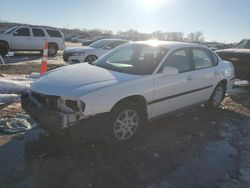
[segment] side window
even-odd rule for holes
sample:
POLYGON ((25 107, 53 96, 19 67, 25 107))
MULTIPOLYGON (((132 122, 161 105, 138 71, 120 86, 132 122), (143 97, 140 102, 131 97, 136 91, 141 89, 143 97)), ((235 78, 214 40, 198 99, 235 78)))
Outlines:
POLYGON ((30 33, 29 28, 21 28, 17 30, 12 34, 15 36, 30 36, 30 33))
POLYGON ((201 69, 210 67, 214 66, 214 60, 212 55, 208 50, 204 49, 193 49, 192 52, 193 52, 194 64, 194 68, 197 69, 201 69))
POLYGON ((120 45, 125 43, 125 41, 116 41, 112 42, 105 47, 107 49, 112 49, 120 45))
POLYGON ((44 37, 45 35, 45 34, 42 29, 38 29, 34 28, 32 30, 34 38, 35 37, 44 37))
POLYGON ((247 49, 250 49, 250 40, 248 40, 245 45, 246 50, 247 49))
POLYGON ((165 64, 164 62, 164 67, 166 66, 170 66, 178 69, 179 73, 186 72, 191 70, 190 58, 189 57, 188 50, 186 49, 181 49, 174 52, 167 58, 165 64))
POLYGON ((62 37, 61 33, 57 30, 48 29, 46 30, 50 37, 53 37, 62 38, 62 37))
POLYGON ((218 64, 218 58, 214 53, 210 52, 212 54, 213 60, 213 64, 216 65, 218 64))

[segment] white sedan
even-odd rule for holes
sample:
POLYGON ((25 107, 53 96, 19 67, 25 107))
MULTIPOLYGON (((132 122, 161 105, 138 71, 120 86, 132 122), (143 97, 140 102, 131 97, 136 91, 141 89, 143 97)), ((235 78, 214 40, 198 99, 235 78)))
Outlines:
POLYGON ((154 41, 144 41, 125 44, 111 51, 96 61, 94 65, 86 64, 81 64, 71 65, 50 71, 36 82, 32 84, 30 91, 26 95, 22 96, 22 105, 26 112, 39 121, 41 126, 49 130, 70 127, 70 129, 81 135, 88 136, 94 132, 101 133, 110 143, 124 143, 134 138, 143 128, 145 122, 184 108, 198 104, 206 104, 208 108, 213 108, 218 107, 223 99, 226 92, 230 93, 234 80, 234 66, 229 62, 223 61, 212 51, 202 46, 194 44, 172 42, 154 41), (90 120, 101 120, 94 123, 90 120))
POLYGON ((95 42, 88 46, 76 48, 71 48, 65 49, 63 53, 63 57, 64 61, 68 63, 68 64, 72 64, 86 62, 91 63, 93 62, 101 56, 111 50, 118 46, 126 43, 130 41, 126 40, 120 39, 103 39, 95 42))

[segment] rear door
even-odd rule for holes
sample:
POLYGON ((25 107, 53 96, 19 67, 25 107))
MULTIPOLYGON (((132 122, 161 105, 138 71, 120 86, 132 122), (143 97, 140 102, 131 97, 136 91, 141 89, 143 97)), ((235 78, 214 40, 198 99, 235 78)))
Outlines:
POLYGON ((46 38, 44 30, 40 28, 32 28, 32 35, 33 33, 32 42, 32 48, 36 50, 42 50, 44 46, 44 44, 46 40, 46 38))
POLYGON ((22 27, 18 29, 12 33, 11 42, 11 48, 17 50, 33 50, 32 45, 32 39, 30 29, 29 27, 22 27))
POLYGON ((205 48, 193 48, 192 47, 191 52, 193 71, 193 82, 196 88, 204 88, 198 92, 194 95, 199 101, 203 101, 208 100, 212 93, 216 83, 220 82, 220 74, 222 74, 217 68, 218 59, 217 58, 212 52, 205 48))

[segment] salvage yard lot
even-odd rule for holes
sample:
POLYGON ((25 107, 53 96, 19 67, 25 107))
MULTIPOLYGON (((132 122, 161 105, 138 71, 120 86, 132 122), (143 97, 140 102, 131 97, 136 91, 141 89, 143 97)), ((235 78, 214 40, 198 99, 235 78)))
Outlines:
MULTIPOLYGON (((218 110, 208 111, 203 107, 197 107, 147 124, 143 135, 129 145, 113 146, 106 144, 101 140, 91 141, 80 143, 73 141, 67 137, 61 137, 54 135, 49 135, 42 129, 37 127, 26 132, 8 135, 0 134, 0 187, 63 187, 110 187, 164 188, 209 187, 235 188, 250 187, 250 90, 248 85, 235 87, 231 96, 227 96, 218 110)), ((23 76, 39 70, 41 60, 39 55, 20 54, 11 59, 7 59, 8 63, 5 68, 1 67, 1 73, 5 76, 23 76)), ((0 110, 0 117, 11 118, 15 117, 19 114, 24 115, 20 103, 17 102, 0 110)), ((55 67, 64 65, 60 52, 56 57, 50 58, 48 64, 55 67)), ((76 44, 67 43, 68 47, 76 44)))
MULTIPOLYGON (((68 139, 46 135, 43 130, 39 128, 31 130, 22 135, 5 135, 0 137, 0 183, 4 187, 124 187, 146 187, 150 188, 161 187, 249 187, 250 179, 250 154, 249 150, 250 122, 250 93, 249 89, 235 88, 232 97, 227 97, 219 109, 209 113, 202 106, 183 113, 179 113, 164 119, 148 124, 143 136, 130 145, 111 147, 100 141, 95 141, 84 143, 77 143, 68 139)), ((1 116, 13 116, 17 113, 22 113, 19 102, 1 110, 1 116)))

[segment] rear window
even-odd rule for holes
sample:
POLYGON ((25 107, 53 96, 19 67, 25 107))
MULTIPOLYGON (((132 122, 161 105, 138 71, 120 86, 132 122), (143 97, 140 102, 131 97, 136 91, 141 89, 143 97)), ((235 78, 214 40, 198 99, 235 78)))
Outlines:
POLYGON ((46 29, 48 30, 46 30, 51 38, 52 37, 62 38, 62 37, 61 33, 57 30, 46 29))
POLYGON ((192 50, 193 54, 195 69, 201 69, 211 67, 215 65, 215 60, 211 53, 208 50, 204 49, 199 49, 197 48, 192 50))
POLYGON ((32 29, 33 35, 33 36, 38 37, 44 37, 45 35, 42 29, 32 29))

